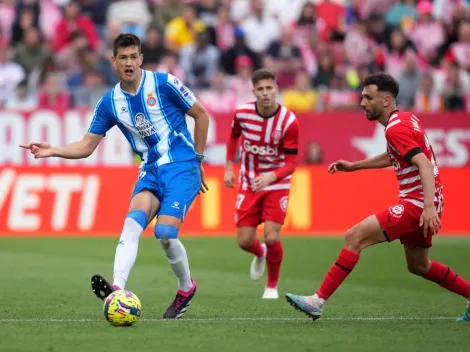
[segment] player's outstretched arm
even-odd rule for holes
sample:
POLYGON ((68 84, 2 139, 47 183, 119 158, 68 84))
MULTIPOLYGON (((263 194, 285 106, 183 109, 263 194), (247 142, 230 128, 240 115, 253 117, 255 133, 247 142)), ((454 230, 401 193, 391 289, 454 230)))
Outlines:
POLYGON ((387 152, 385 152, 377 156, 363 160, 354 162, 351 162, 343 160, 339 160, 329 166, 328 172, 333 174, 340 171, 343 172, 351 172, 359 170, 368 169, 379 169, 388 167, 392 166, 390 159, 387 152))
POLYGON ((30 150, 34 157, 36 159, 52 157, 56 157, 68 159, 78 159, 85 158, 91 155, 97 147, 104 135, 99 135, 87 132, 81 140, 64 146, 53 147, 48 142, 35 142, 28 144, 23 144, 19 147, 30 150))

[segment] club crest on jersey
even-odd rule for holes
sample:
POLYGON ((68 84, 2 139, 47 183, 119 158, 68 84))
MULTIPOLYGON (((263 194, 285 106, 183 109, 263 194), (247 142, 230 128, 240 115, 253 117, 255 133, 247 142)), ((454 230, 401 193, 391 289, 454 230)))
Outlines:
POLYGON ((283 196, 282 198, 281 196, 280 202, 280 206, 281 210, 285 213, 287 212, 288 204, 288 196, 283 196))
POLYGON ((155 134, 156 133, 156 129, 155 128, 142 113, 138 113, 135 117, 135 127, 138 131, 141 137, 143 138, 151 136, 155 134))
POLYGON ((403 215, 404 211, 404 206, 400 204, 396 204, 398 205, 391 206, 389 209, 390 214, 394 217, 396 218, 400 218, 403 215))
POLYGON ((279 144, 280 141, 282 137, 282 131, 278 129, 277 129, 272 133, 272 137, 274 144, 279 144))
POLYGON ((157 101, 156 100, 155 96, 151 93, 150 92, 147 96, 147 104, 152 107, 155 106, 157 101))

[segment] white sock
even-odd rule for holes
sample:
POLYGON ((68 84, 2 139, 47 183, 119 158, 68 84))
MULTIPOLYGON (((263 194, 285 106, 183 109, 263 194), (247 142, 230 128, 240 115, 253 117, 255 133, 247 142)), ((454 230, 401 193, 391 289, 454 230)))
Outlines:
POLYGON ((116 249, 114 265, 113 285, 117 285, 119 288, 124 289, 128 279, 131 270, 135 262, 137 256, 139 240, 143 229, 133 218, 126 218, 124 224, 119 243, 116 249))
POLYGON ((191 280, 188 257, 184 246, 179 239, 169 239, 164 240, 159 240, 160 244, 164 250, 174 273, 178 279, 178 288, 184 292, 190 291, 193 285, 191 280))

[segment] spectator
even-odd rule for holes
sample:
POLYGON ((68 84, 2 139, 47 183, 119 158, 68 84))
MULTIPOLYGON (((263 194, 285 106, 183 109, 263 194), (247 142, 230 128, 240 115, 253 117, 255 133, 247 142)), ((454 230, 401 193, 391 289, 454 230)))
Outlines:
POLYGON ((217 14, 217 18, 215 26, 216 40, 216 44, 219 49, 223 52, 227 51, 230 48, 235 44, 235 38, 234 27, 231 21, 230 21, 228 9, 225 7, 219 7, 217 14))
POLYGON ((251 13, 249 17, 242 21, 240 25, 244 32, 247 46, 253 51, 259 54, 263 53, 267 50, 270 43, 280 38, 281 34, 281 27, 279 22, 271 16, 265 13, 262 0, 251 0, 251 13))
POLYGON ((397 81, 400 87, 400 90, 397 99, 397 103, 400 108, 405 109, 410 109, 414 105, 415 95, 419 88, 421 79, 421 75, 419 69, 417 60, 417 56, 412 52, 406 52, 404 60, 404 67, 402 71, 397 78, 397 81))
POLYGON ((31 111, 37 107, 37 102, 36 95, 29 92, 27 83, 23 80, 17 87, 13 95, 6 101, 5 106, 6 109, 22 111, 31 111))
POLYGON ((296 112, 313 112, 317 106, 318 101, 318 97, 316 92, 312 88, 310 84, 310 78, 306 72, 299 71, 296 76, 295 86, 282 92, 282 104, 287 108, 296 112))
POLYGON ((250 60, 255 69, 261 68, 260 57, 254 51, 250 49, 246 43, 245 39, 245 35, 244 31, 240 28, 235 28, 235 45, 222 55, 222 65, 226 72, 230 75, 235 74, 235 63, 238 57, 243 56, 247 56, 250 60))
POLYGON ((7 57, 7 48, 6 43, 0 41, 0 107, 4 106, 5 102, 13 95, 15 91, 17 86, 25 79, 25 72, 19 64, 9 61, 7 57))
POLYGON ((73 91, 73 103, 75 107, 93 108, 98 102, 101 98, 111 87, 106 84, 105 76, 98 70, 93 69, 83 73, 83 85, 73 91))
POLYGON ((164 54, 159 64, 156 68, 156 71, 169 73, 178 78, 182 81, 187 81, 183 70, 178 63, 178 55, 171 51, 167 50, 164 54))
POLYGON ((386 22, 391 25, 395 27, 402 27, 403 30, 408 30, 408 23, 415 21, 418 17, 418 13, 416 9, 416 4, 417 0, 400 0, 388 11, 385 17, 386 22))
POLYGON ((237 98, 237 106, 244 104, 250 101, 253 101, 254 97, 252 91, 253 88, 251 80, 251 75, 253 71, 253 63, 251 59, 247 56, 238 56, 235 61, 235 67, 236 73, 231 79, 229 84, 229 88, 234 92, 237 98))
POLYGON ((465 111, 466 107, 466 96, 470 94, 468 86, 464 86, 464 83, 461 78, 460 71, 461 69, 457 63, 450 64, 450 67, 448 77, 444 86, 443 96, 445 103, 445 107, 447 110, 458 111, 465 111))
POLYGON ((207 109, 213 113, 232 113, 237 107, 237 95, 233 90, 229 89, 225 75, 222 71, 218 71, 212 81, 209 89, 204 89, 198 92, 198 99, 207 109))
POLYGON ((387 44, 387 49, 385 53, 384 63, 385 71, 395 77, 397 77, 404 68, 404 60, 405 56, 408 51, 414 51, 414 47, 411 41, 407 39, 403 31, 397 28, 392 33, 389 41, 387 44))
POLYGON ((313 81, 313 86, 318 89, 319 88, 327 89, 330 85, 331 79, 334 75, 334 68, 335 64, 332 55, 329 53, 325 53, 320 56, 319 63, 318 71, 313 81))
POLYGON ((417 49, 418 53, 428 60, 432 60, 437 57, 438 49, 445 41, 445 32, 441 23, 433 18, 432 14, 433 6, 431 2, 426 0, 421 0, 416 7, 419 15, 418 19, 413 26, 411 30, 410 37, 417 49))
POLYGON ((417 92, 415 96, 414 105, 413 110, 419 113, 441 112, 444 108, 444 103, 443 99, 434 88, 434 79, 432 73, 427 72, 423 74, 421 79, 420 88, 417 92))
POLYGON ((24 37, 24 41, 18 44, 15 48, 15 52, 13 57, 13 61, 21 65, 27 77, 35 69, 41 67, 46 58, 49 57, 50 53, 46 46, 45 47, 41 37, 41 35, 36 27, 32 27, 25 30, 24 37))
POLYGON ((185 7, 184 0, 163 0, 163 3, 160 5, 155 7, 154 15, 156 28, 162 33, 164 32, 167 27, 168 23, 173 19, 179 17, 183 11, 185 7))
POLYGON ((45 77, 45 81, 41 89, 39 96, 39 100, 38 109, 46 109, 59 110, 63 111, 70 108, 70 99, 69 95, 66 91, 64 85, 62 81, 62 75, 58 72, 48 72, 45 77))
POLYGON ((56 30, 57 31, 55 40, 53 44, 53 51, 58 52, 71 44, 74 37, 73 35, 78 32, 83 34, 87 39, 89 44, 93 50, 98 50, 99 38, 96 28, 92 21, 87 17, 83 15, 80 15, 80 5, 78 1, 73 0, 65 7, 64 18, 59 23, 56 30))
POLYGON ((187 84, 192 88, 206 88, 210 86, 210 81, 215 77, 219 64, 220 54, 217 48, 213 45, 209 43, 208 31, 197 33, 195 43, 187 45, 181 50, 180 57, 180 63, 185 75, 187 84))
POLYGON ((141 48, 143 56, 143 64, 146 65, 148 64, 156 66, 160 61, 163 53, 165 49, 161 36, 161 34, 156 27, 149 27, 145 40, 142 43, 141 48))
POLYGON ((359 98, 357 92, 349 87, 346 79, 345 72, 342 68, 336 68, 334 74, 331 78, 330 86, 328 90, 321 93, 322 106, 325 111, 342 111, 353 110, 357 109, 359 98))
POLYGON ((460 22, 458 33, 458 41, 452 44, 448 53, 448 58, 452 61, 456 62, 464 69, 470 72, 470 21, 460 22))
POLYGON ((152 17, 148 10, 146 0, 120 0, 112 3, 109 7, 107 15, 107 20, 120 28, 120 32, 131 33, 137 35, 144 41, 146 32, 146 31, 150 24, 152 19, 152 17))
POLYGON ((190 44, 194 43, 196 34, 205 30, 205 26, 203 22, 197 18, 195 9, 192 5, 187 5, 183 8, 181 16, 173 19, 169 22, 165 30, 165 43, 168 48, 176 53, 184 46, 190 44))

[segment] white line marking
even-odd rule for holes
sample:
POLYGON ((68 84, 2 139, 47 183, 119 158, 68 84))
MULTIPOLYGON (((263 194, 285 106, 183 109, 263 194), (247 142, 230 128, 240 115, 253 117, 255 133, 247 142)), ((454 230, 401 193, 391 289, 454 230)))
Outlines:
MULTIPOLYGON (((340 317, 322 318, 321 321, 327 320, 334 321, 422 321, 445 320, 454 320, 458 318, 454 317, 395 317, 340 317)), ((269 321, 273 322, 292 321, 308 321, 308 317, 302 318, 284 318, 262 317, 234 317, 230 318, 184 318, 176 321, 181 322, 212 322, 219 323, 235 321, 269 321)), ((102 322, 106 320, 88 319, 65 319, 57 318, 45 319, 30 318, 26 319, 0 319, 0 323, 89 323, 102 322)), ((140 322, 147 323, 164 323, 176 320, 156 319, 141 319, 140 322)))

